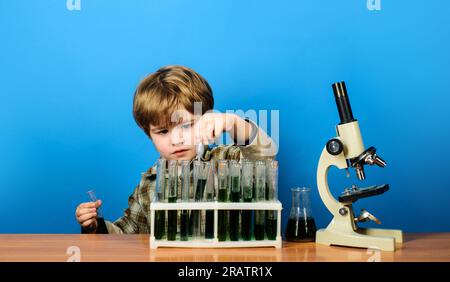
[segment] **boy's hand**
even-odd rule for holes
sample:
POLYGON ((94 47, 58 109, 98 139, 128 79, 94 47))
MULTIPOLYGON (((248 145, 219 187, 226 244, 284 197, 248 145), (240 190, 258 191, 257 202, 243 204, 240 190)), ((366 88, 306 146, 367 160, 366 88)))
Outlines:
POLYGON ((195 136, 194 140, 195 144, 201 143, 206 145, 213 143, 215 139, 225 132, 228 132, 231 136, 239 145, 244 144, 248 140, 252 133, 252 127, 249 123, 238 116, 234 114, 226 113, 206 113, 196 122, 194 130, 195 130, 195 136))
POLYGON ((82 227, 88 230, 92 230, 92 231, 96 230, 97 226, 97 210, 101 205, 102 204, 101 200, 97 200, 96 202, 91 202, 83 203, 78 206, 76 210, 76 216, 77 220, 82 227))

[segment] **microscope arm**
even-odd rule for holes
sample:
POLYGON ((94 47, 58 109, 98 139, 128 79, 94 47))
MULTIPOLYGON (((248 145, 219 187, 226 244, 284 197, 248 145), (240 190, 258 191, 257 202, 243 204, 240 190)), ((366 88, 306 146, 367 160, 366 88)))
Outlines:
POLYGON ((323 202, 330 212, 337 212, 342 205, 335 199, 330 191, 327 178, 328 176, 328 171, 331 166, 335 166, 340 169, 344 169, 348 168, 348 166, 343 152, 337 155, 331 155, 327 150, 326 145, 321 154, 318 167, 317 176, 317 183, 320 196, 323 202))

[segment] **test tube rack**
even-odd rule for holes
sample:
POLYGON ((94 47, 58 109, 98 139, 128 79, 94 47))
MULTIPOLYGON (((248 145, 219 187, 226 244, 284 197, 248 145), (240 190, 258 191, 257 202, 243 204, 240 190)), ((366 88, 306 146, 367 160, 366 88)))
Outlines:
POLYGON ((154 202, 150 204, 151 232, 149 243, 151 249, 155 249, 159 247, 195 248, 228 248, 251 247, 270 247, 281 248, 282 244, 281 227, 281 216, 282 204, 277 200, 275 201, 249 202, 207 202, 180 202, 176 203, 154 202), (218 210, 250 210, 254 211, 261 210, 277 211, 277 231, 275 240, 257 240, 221 241, 218 240, 218 210), (156 239, 154 235, 155 227, 155 212, 160 210, 199 210, 203 211, 210 210, 214 210, 214 238, 210 239, 194 239, 187 241, 179 241, 181 240, 170 241, 166 239, 156 239))

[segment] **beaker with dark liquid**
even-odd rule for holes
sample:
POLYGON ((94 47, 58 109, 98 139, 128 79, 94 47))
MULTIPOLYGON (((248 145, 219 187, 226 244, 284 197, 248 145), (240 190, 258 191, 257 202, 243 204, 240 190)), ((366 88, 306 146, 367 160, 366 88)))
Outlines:
POLYGON ((315 241, 316 225, 312 213, 311 207, 310 196, 311 188, 304 187, 300 188, 292 188, 292 206, 289 217, 286 232, 286 241, 303 242, 310 242, 315 241))

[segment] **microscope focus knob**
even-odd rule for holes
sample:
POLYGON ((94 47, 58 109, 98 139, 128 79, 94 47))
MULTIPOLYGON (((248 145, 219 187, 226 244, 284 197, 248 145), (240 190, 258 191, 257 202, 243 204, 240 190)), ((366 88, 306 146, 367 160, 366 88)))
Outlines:
POLYGON ((337 138, 333 138, 329 140, 326 145, 327 152, 332 155, 338 155, 342 152, 344 147, 342 142, 338 139, 337 138))

